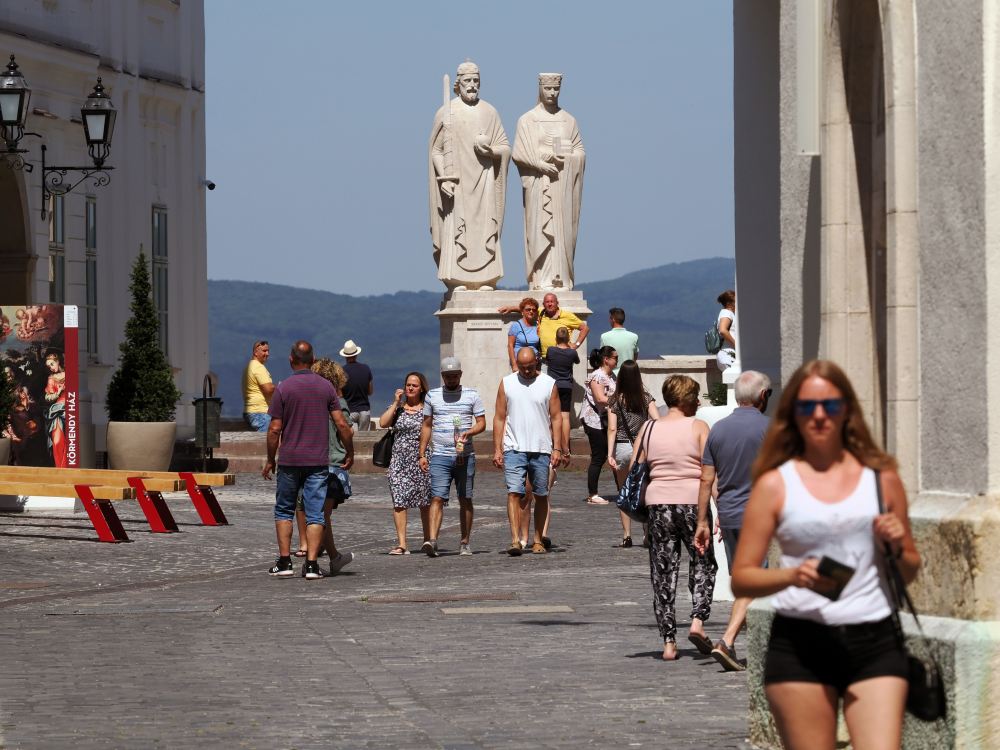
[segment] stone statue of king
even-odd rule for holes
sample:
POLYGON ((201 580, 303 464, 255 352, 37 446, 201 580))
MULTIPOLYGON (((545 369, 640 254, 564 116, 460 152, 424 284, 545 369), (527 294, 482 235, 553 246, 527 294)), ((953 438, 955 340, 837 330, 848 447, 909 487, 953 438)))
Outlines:
POLYGON ((530 290, 572 290, 574 283, 574 262, 579 223, 585 162, 585 152, 576 119, 559 106, 562 73, 541 73, 539 77, 538 104, 518 120, 513 155, 520 174, 523 190, 527 279, 530 290))
POLYGON ((510 155, 510 145, 495 107, 479 98, 480 78, 478 66, 468 61, 458 66, 454 90, 459 96, 450 100, 445 76, 444 104, 435 114, 429 146, 429 177, 430 223, 434 257, 438 267, 438 277, 452 290, 491 290, 503 275, 500 239, 504 221, 506 178, 510 155))

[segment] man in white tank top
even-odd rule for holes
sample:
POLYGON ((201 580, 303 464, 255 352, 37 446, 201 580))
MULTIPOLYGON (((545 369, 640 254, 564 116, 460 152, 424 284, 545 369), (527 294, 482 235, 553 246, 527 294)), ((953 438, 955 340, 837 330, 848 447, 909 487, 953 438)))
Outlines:
POLYGON ((547 492, 550 467, 568 464, 569 458, 565 448, 569 436, 562 435, 559 397, 555 382, 549 375, 539 373, 535 350, 524 346, 516 355, 517 371, 503 378, 498 390, 493 427, 494 465, 504 470, 508 494, 508 513, 512 542, 507 552, 513 556, 520 556, 524 550, 519 538, 521 510, 525 505, 526 479, 530 478, 535 497, 533 553, 546 553, 542 532, 548 512, 548 497, 537 492, 547 492))

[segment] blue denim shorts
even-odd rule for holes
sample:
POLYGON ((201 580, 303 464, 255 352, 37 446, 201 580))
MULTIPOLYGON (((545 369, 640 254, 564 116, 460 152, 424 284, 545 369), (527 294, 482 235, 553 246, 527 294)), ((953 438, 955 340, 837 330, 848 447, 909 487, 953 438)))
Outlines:
POLYGON ((253 431, 260 432, 265 432, 268 430, 271 419, 270 415, 266 413, 244 413, 244 420, 253 431))
POLYGON ((475 471, 475 453, 465 456, 465 463, 456 466, 456 456, 442 455, 431 455, 429 462, 429 470, 431 482, 431 496, 441 498, 448 503, 451 484, 454 480, 457 497, 472 499, 473 494, 475 471))
POLYGON ((508 493, 525 495, 526 478, 530 480, 534 494, 541 496, 547 496, 550 465, 550 454, 531 452, 532 453, 509 450, 504 452, 504 475, 508 493))
POLYGON ((275 520, 290 521, 294 518, 297 497, 301 491, 303 505, 306 515, 307 524, 315 524, 324 525, 324 506, 326 499, 328 476, 327 465, 310 467, 288 466, 278 464, 276 474, 276 494, 274 515, 275 520))

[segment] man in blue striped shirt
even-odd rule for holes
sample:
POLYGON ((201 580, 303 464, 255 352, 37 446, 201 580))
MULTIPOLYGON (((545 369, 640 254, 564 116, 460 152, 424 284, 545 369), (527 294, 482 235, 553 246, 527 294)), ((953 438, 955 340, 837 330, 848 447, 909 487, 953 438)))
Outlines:
POLYGON ((460 555, 472 555, 469 544, 473 518, 472 498, 475 473, 475 453, 471 438, 485 430, 486 425, 484 405, 477 390, 461 385, 461 363, 456 357, 446 357, 441 362, 442 387, 432 389, 425 398, 424 417, 419 447, 420 469, 430 473, 432 496, 430 510, 429 537, 420 548, 430 557, 437 557, 437 540, 442 522, 444 506, 448 501, 453 480, 459 500, 461 536, 460 555), (425 454, 429 444, 433 450, 429 461, 425 454))

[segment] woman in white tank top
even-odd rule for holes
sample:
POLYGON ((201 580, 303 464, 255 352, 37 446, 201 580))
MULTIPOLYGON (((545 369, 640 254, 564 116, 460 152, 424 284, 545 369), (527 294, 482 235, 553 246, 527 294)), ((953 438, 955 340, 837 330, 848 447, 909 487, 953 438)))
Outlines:
POLYGON ((776 613, 765 661, 765 691, 785 748, 834 749, 839 699, 854 747, 899 748, 907 689, 907 659, 890 619, 891 605, 882 568, 882 549, 888 544, 907 583, 916 576, 920 563, 908 522, 906 495, 893 458, 880 450, 872 440, 851 384, 842 370, 832 362, 816 360, 803 365, 788 381, 753 470, 754 481, 733 566, 732 589, 736 596, 760 597, 772 595, 776 613), (855 569, 836 601, 829 599, 837 583, 816 570, 824 557, 855 569), (773 537, 782 549, 781 568, 764 569, 759 566, 773 537), (876 484, 880 480, 887 512, 879 514, 876 484))

